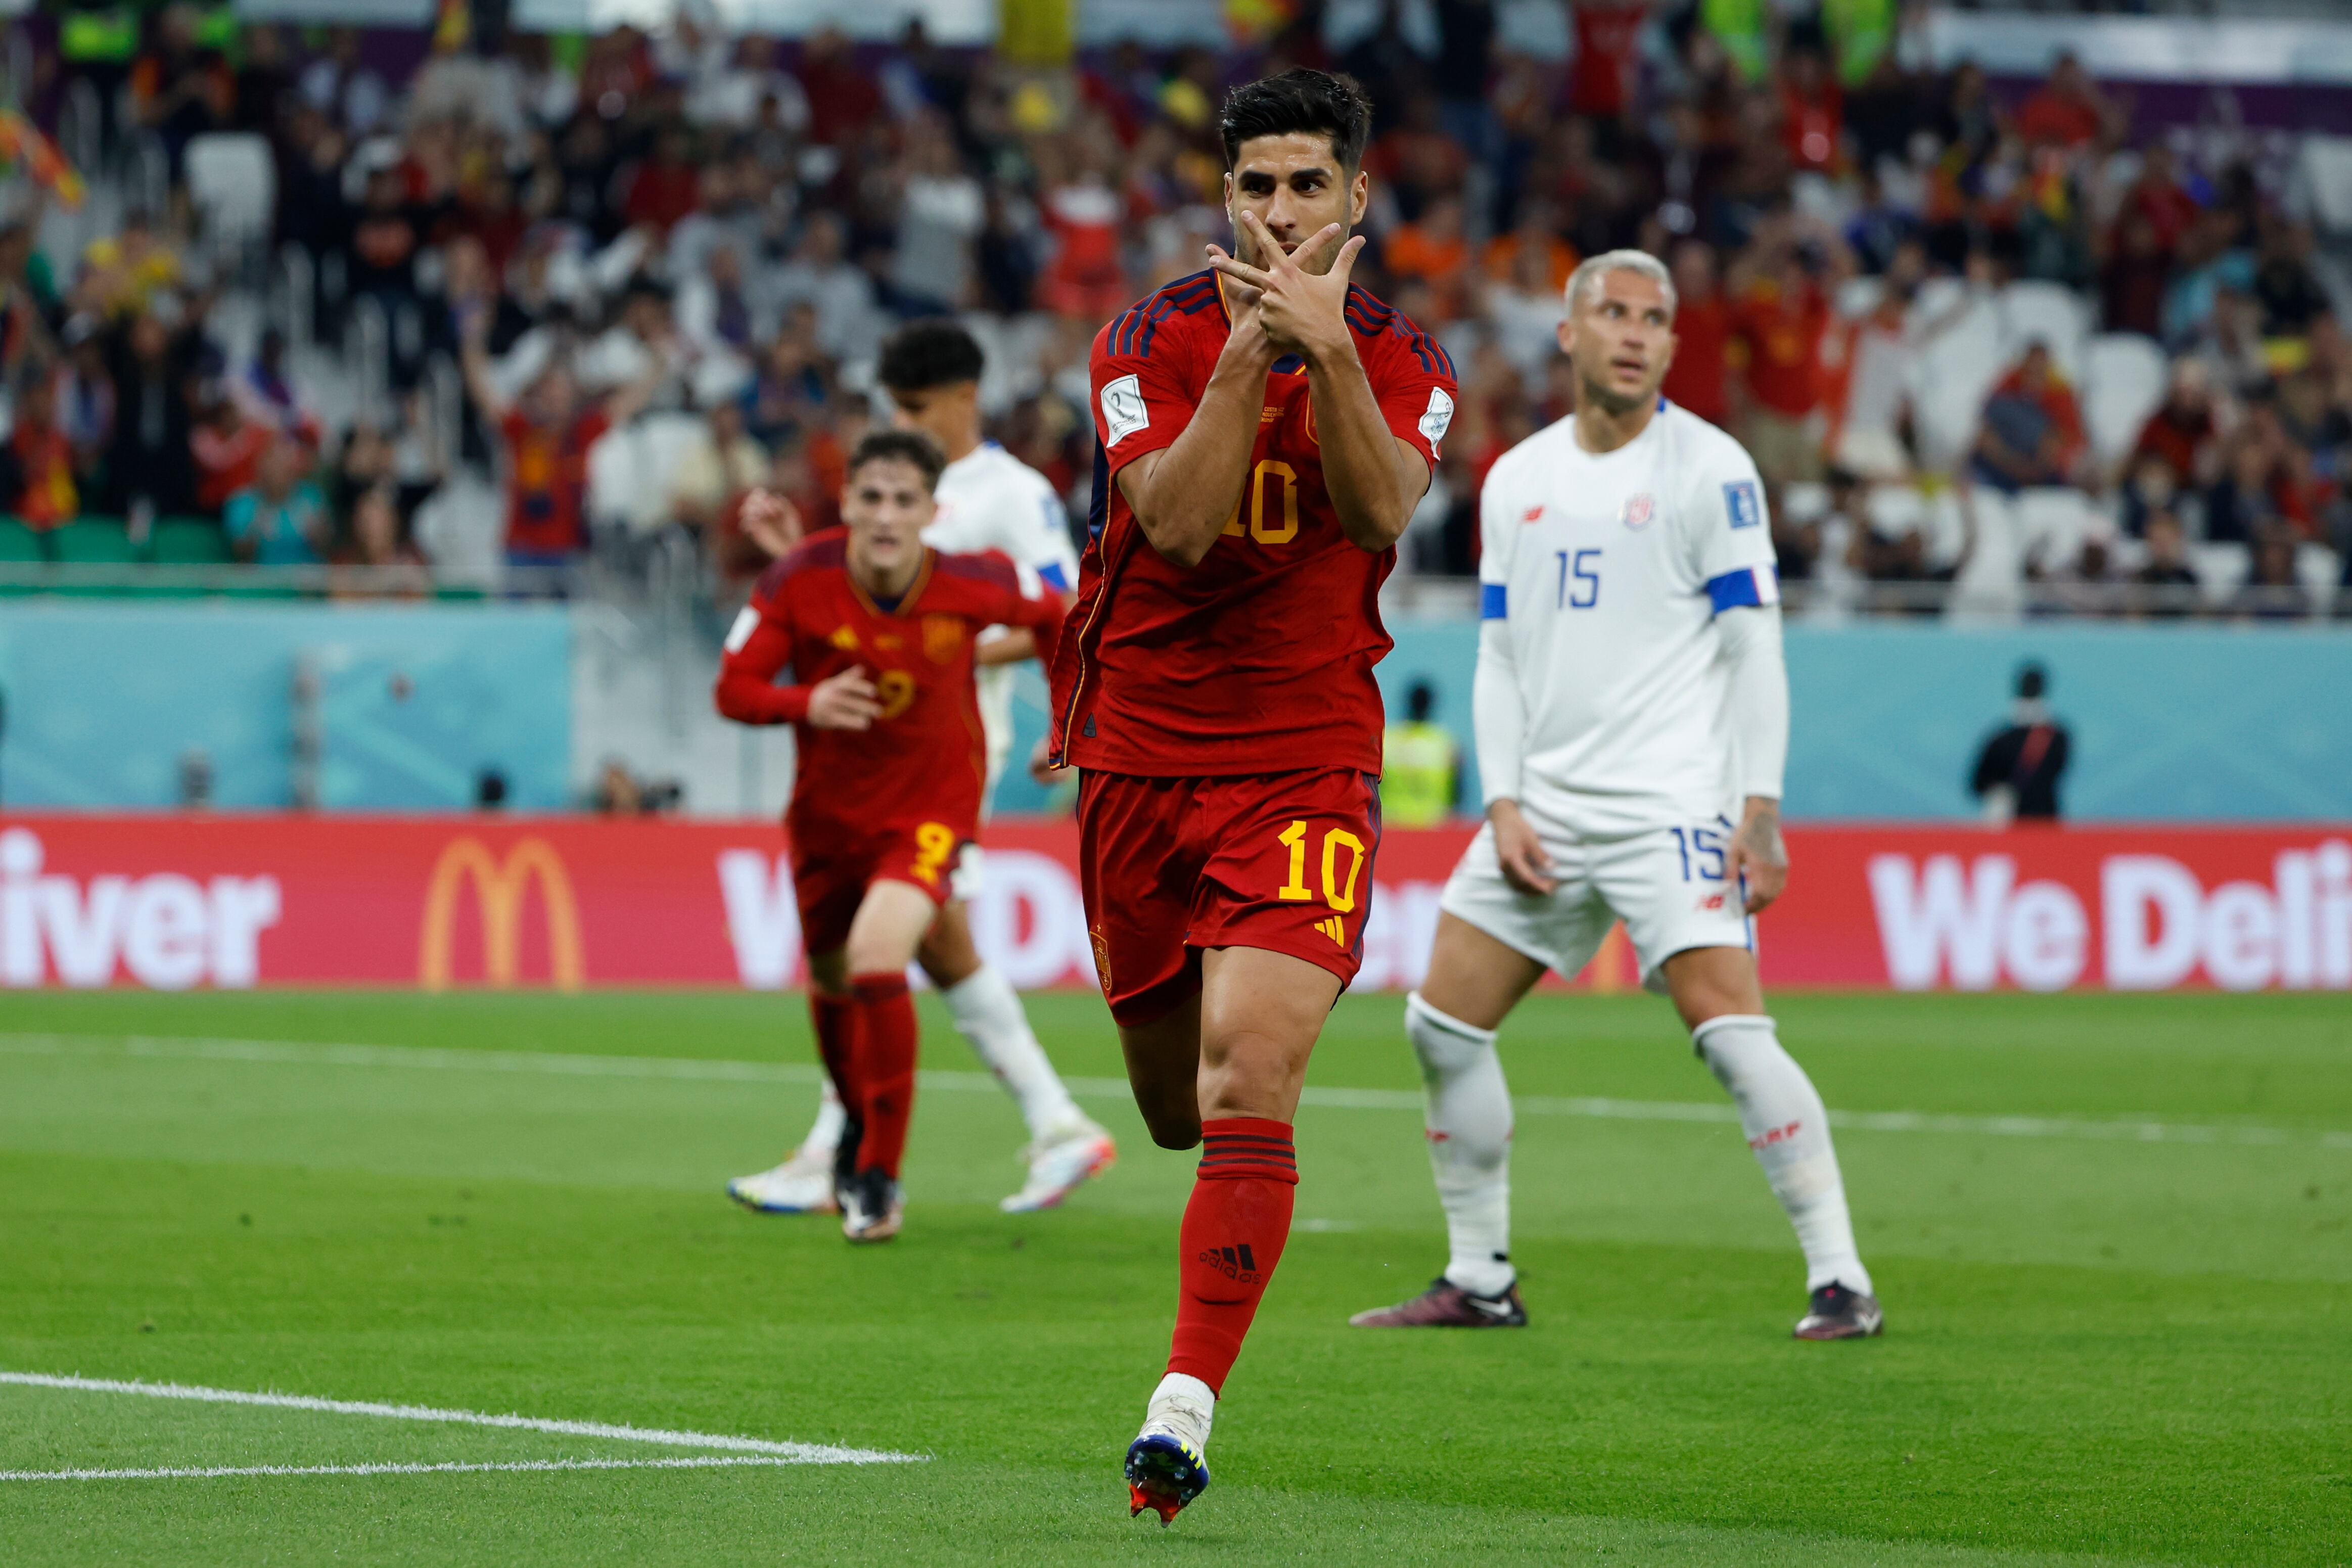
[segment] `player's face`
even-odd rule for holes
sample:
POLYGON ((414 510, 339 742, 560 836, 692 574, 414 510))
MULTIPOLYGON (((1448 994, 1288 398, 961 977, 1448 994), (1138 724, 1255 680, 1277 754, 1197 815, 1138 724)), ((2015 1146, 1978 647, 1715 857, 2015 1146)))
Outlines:
POLYGON ((956 451, 976 412, 977 384, 970 382, 914 390, 890 389, 896 427, 921 432, 945 451, 956 451))
MULTIPOLYGON (((1226 205, 1234 233, 1234 255, 1245 263, 1264 265, 1240 223, 1244 211, 1255 212, 1286 255, 1328 225, 1339 223, 1344 234, 1361 220, 1368 197, 1368 179, 1360 170, 1349 172, 1339 166, 1328 136, 1295 132, 1255 138, 1239 144, 1234 170, 1225 176, 1226 205)), ((1327 271, 1337 259, 1339 246, 1325 247, 1313 265, 1316 271, 1327 271)))
POLYGON ((912 571, 921 555, 920 531, 932 521, 936 504, 923 472, 912 463, 895 458, 877 458, 859 467, 849 478, 842 496, 842 516, 850 536, 850 551, 857 565, 881 578, 893 581, 912 571))
POLYGON ((1672 360, 1676 342, 1664 291, 1658 282, 1638 272, 1620 270, 1603 274, 1559 328, 1559 343, 1578 374, 1580 386, 1612 414, 1622 413, 1654 400, 1672 360))

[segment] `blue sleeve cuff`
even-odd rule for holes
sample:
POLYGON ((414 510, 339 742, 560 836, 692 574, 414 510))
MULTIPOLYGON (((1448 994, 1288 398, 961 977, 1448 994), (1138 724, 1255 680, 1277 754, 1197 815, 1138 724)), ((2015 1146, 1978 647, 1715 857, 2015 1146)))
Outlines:
POLYGON ((1481 584, 1480 615, 1482 620, 1498 620, 1507 618, 1507 585, 1500 584, 1481 584))
POLYGON ((1706 585, 1714 613, 1719 613, 1733 607, 1777 605, 1781 600, 1776 566, 1765 565, 1738 569, 1710 579, 1706 585))
POLYGON ((1041 581, 1058 591, 1067 592, 1069 584, 1060 563, 1047 563, 1036 568, 1037 574, 1041 581))

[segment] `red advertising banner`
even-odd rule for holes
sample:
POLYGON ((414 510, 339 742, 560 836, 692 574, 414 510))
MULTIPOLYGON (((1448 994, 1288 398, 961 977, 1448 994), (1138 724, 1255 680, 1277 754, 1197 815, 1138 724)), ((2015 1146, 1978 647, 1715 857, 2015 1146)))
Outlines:
MULTIPOLYGON (((49 815, 0 817, 0 986, 486 985, 792 985, 801 977, 798 922, 778 830, 768 825, 562 818, 49 815)), ((1803 987, 1930 989, 2352 988, 2352 828, 2115 827, 1990 833, 1947 827, 1792 827, 1790 890, 1759 923, 1767 984, 1803 987)), ((1066 821, 997 822, 989 830, 985 880, 971 909, 980 948, 1022 989, 1093 984, 1091 955, 1076 884, 1075 828, 1066 821)), ((1422 978, 1444 881, 1471 832, 1465 827, 1387 833, 1379 849, 1360 989, 1405 989, 1422 978)), ((1632 956, 1615 938, 1580 983, 1613 990, 1633 984, 1632 956)))

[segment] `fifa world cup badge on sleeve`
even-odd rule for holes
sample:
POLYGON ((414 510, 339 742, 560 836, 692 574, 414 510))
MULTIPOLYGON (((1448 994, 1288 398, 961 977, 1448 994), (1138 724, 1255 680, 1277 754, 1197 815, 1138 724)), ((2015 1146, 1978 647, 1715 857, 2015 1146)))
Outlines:
POLYGON ((1426 410, 1417 425, 1420 430, 1434 447, 1439 445, 1450 426, 1455 405, 1451 396, 1442 388, 1432 387, 1426 410))
POLYGON ((1758 525, 1761 518, 1761 510, 1755 481, 1743 479, 1726 483, 1723 488, 1731 528, 1741 529, 1758 525))
POLYGON ((1150 419, 1137 374, 1131 374, 1107 383, 1100 395, 1100 403, 1105 423, 1106 446, 1115 446, 1128 436, 1148 427, 1150 419))

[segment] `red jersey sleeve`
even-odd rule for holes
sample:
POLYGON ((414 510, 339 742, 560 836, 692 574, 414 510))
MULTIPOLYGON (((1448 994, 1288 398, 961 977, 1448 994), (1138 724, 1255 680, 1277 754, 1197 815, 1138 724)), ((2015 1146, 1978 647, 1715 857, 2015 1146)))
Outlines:
POLYGON ((1190 313, 1215 297, 1213 272, 1156 292, 1114 318, 1095 339, 1090 362, 1093 416, 1109 475, 1137 458, 1171 445, 1188 424, 1204 381, 1193 363, 1190 335, 1164 330, 1171 318, 1190 313))
POLYGON ((798 721, 806 717, 811 691, 807 686, 775 686, 775 677, 792 662, 793 632, 781 572, 772 567, 738 616, 726 640, 715 693, 716 707, 722 716, 741 723, 770 725, 798 721))
POLYGON ((1455 408, 1457 383, 1454 363, 1441 344, 1408 318, 1360 288, 1352 288, 1346 306, 1351 322, 1362 335, 1360 352, 1367 379, 1388 426, 1398 437, 1412 444, 1434 469, 1455 408))

